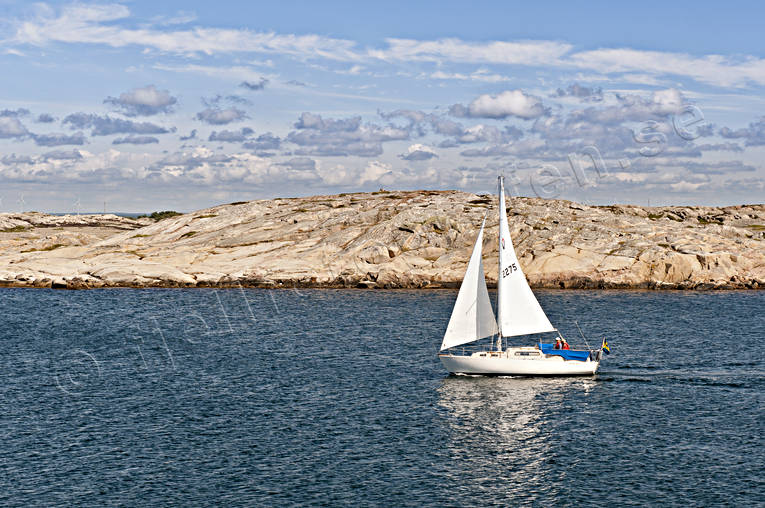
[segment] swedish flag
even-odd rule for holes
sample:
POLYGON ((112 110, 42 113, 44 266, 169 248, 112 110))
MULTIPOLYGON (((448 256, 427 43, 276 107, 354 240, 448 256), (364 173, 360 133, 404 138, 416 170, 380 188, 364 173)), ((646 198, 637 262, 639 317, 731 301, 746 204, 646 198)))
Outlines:
POLYGON ((606 340, 604 338, 602 345, 602 349, 606 354, 610 354, 610 349, 606 340))

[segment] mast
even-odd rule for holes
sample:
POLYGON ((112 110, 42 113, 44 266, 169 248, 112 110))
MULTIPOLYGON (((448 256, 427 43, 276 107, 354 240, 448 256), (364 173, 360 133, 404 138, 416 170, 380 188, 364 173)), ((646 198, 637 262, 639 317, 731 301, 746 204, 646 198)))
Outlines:
POLYGON ((498 176, 499 210, 498 245, 498 253, 499 259, 498 266, 497 289, 497 321, 498 327, 497 350, 501 350, 502 332, 502 298, 503 294, 501 281, 502 279, 503 259, 502 230, 501 225, 503 216, 506 218, 504 193, 503 176, 498 176))

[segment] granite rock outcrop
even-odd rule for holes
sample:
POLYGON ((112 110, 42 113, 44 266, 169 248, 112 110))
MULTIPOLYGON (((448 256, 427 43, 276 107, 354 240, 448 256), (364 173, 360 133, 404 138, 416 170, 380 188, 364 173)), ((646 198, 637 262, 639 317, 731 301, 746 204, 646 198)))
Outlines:
MULTIPOLYGON (((0 285, 66 288, 124 287, 203 287, 207 286, 420 288, 459 286, 482 218, 488 213, 484 250, 485 269, 489 283, 496 281, 497 198, 454 191, 384 191, 301 198, 261 200, 222 205, 157 221, 102 215, 0 214, 0 285)), ((743 205, 718 208, 685 206, 645 207, 629 205, 590 206, 562 200, 516 197, 507 201, 511 233, 522 265, 532 287, 569 288, 631 288, 720 289, 765 287, 765 205, 743 205)))

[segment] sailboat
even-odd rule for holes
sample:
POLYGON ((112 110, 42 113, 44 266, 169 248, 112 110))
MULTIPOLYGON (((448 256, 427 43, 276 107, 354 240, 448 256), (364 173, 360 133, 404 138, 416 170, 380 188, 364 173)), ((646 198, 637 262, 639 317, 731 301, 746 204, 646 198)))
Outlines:
POLYGON ((499 202, 499 264, 497 286, 497 313, 495 319, 485 279, 482 256, 485 216, 477 237, 438 355, 445 368, 450 374, 532 376, 594 375, 598 368, 603 350, 607 345, 604 338, 599 349, 568 347, 567 342, 549 320, 530 288, 513 247, 507 219, 503 177, 500 175, 498 184, 499 202), (567 349, 559 349, 552 343, 543 343, 541 338, 532 346, 507 347, 509 337, 557 333, 556 344, 566 344, 567 349), (482 349, 470 344, 491 337, 490 346, 482 349))

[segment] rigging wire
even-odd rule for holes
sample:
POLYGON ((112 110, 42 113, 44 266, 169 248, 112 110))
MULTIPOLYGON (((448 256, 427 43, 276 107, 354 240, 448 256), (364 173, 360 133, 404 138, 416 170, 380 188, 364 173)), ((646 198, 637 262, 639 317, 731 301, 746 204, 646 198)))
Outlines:
POLYGON ((578 329, 580 334, 585 342, 586 345, 588 350, 591 349, 591 348, 579 325, 577 321, 574 321, 578 329))

